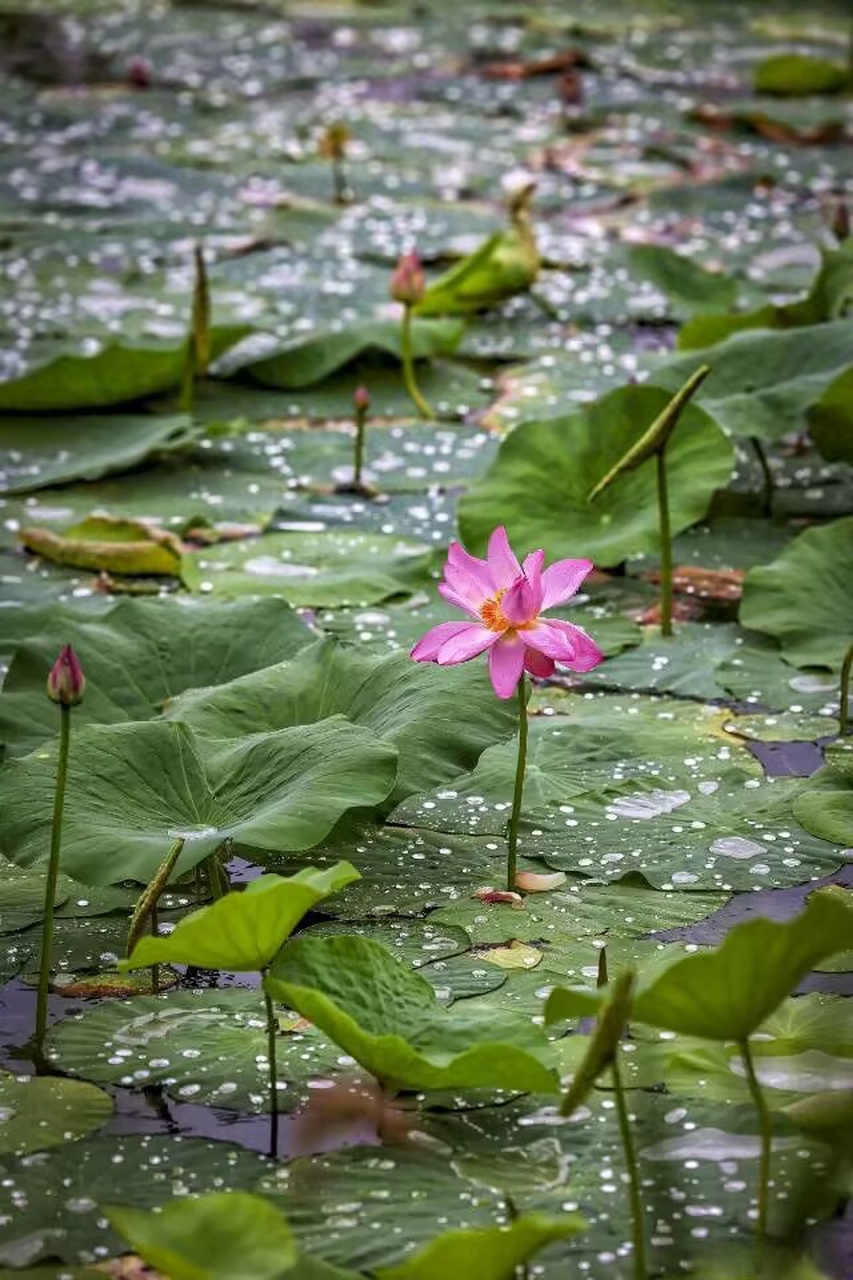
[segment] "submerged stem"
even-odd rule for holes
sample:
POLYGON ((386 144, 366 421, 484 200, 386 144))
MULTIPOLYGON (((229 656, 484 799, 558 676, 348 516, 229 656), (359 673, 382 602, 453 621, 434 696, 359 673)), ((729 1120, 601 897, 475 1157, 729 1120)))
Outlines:
POLYGON ((839 731, 841 736, 847 735, 850 727, 850 703, 851 669, 853 669, 853 644, 851 644, 842 663, 840 679, 839 731))
POLYGON ((37 1058, 41 1058, 47 1022, 47 1005, 53 949, 54 923, 54 907, 59 870, 61 843, 61 835, 69 756, 71 706, 60 703, 60 734, 49 860, 45 888, 44 913, 36 1017, 35 1046, 37 1058))
POLYGON ((672 619, 673 603, 673 570, 671 529, 666 468, 665 449, 660 449, 656 455, 660 538, 661 590, 660 604, 661 612, 661 631, 663 636, 671 637, 673 633, 672 619))
POLYGON ((774 480, 765 449, 760 439, 751 435, 750 440, 762 473, 763 482, 762 489, 762 515, 769 518, 772 514, 775 491, 774 480))
POLYGON ((617 1047, 612 1064, 612 1076, 614 1087, 620 1135, 629 1181, 629 1198, 632 1221, 633 1255, 634 1273, 635 1280, 646 1280, 647 1275, 645 1249, 645 1237, 639 1171, 624 1086, 621 1076, 618 1059, 619 1051, 617 1047))
POLYGON ((412 350, 412 337, 411 333, 412 313, 411 305, 404 304, 401 339, 401 346, 404 381, 408 392, 422 417, 431 420, 435 418, 435 414, 421 393, 417 385, 415 374, 412 350))
POLYGON ((529 691, 527 678, 523 673, 517 688, 519 721, 518 752, 512 808, 508 830, 507 863, 507 888, 514 891, 517 866, 517 854, 518 832, 521 811, 526 762, 528 731, 527 706, 529 691))
MULTIPOLYGON (((152 936, 157 937, 159 929, 159 917, 156 902, 150 912, 150 931, 152 936)), ((151 973, 152 993, 156 995, 160 993, 159 972, 159 964, 156 963, 151 966, 151 973)))
POLYGON ((365 441, 365 428, 366 410, 359 408, 356 413, 356 432, 354 450, 353 482, 355 486, 362 486, 362 478, 365 441))
POLYGON ((278 1158, 278 1133, 279 1123, 277 1085, 276 1041, 277 1027, 272 999, 265 989, 264 991, 267 1025, 270 1102, 270 1157, 274 1159, 278 1158))
POLYGON ((758 1195, 758 1214, 756 1232, 760 1244, 765 1239, 767 1228, 770 1166, 772 1146, 772 1120, 761 1085, 756 1074, 748 1038, 744 1038, 739 1045, 749 1089, 759 1117, 761 1144, 758 1195))

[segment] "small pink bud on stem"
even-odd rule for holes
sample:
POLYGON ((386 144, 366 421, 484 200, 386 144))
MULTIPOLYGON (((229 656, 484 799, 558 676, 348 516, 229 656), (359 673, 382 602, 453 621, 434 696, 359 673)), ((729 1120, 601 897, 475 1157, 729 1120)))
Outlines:
POLYGON ((60 863, 61 836, 69 757, 71 709, 82 701, 86 683, 82 667, 71 645, 64 645, 48 676, 46 690, 48 697, 60 706, 60 728, 50 850, 45 886, 44 915, 36 1012, 35 1057, 37 1068, 43 1061, 43 1046, 47 1023, 47 1006, 53 950, 54 922, 54 911, 60 863))
POLYGON ((82 701, 86 684, 84 672, 79 660, 71 645, 65 644, 49 673, 47 683, 47 693, 51 700, 67 707, 76 706, 82 701))

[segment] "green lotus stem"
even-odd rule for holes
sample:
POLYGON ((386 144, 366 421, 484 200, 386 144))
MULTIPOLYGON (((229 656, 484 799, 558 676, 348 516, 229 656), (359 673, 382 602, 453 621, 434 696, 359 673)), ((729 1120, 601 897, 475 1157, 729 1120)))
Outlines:
POLYGON ((851 668, 853 668, 853 645, 852 643, 843 660, 841 669, 840 680, 839 735, 844 736, 849 732, 850 724, 850 717, 849 708, 850 702, 851 668))
POLYGON ((624 1086, 620 1072, 617 1049, 612 1062, 612 1074, 616 1103, 620 1137, 629 1180, 629 1199, 632 1222, 633 1260, 633 1269, 635 1280, 646 1280, 647 1276, 644 1226, 639 1171, 624 1086))
POLYGON ((58 880, 61 845, 61 836, 69 757, 71 705, 60 704, 60 733, 49 861, 45 888, 44 915, 37 1000, 35 1042, 36 1057, 41 1058, 47 1023, 47 1006, 53 949, 54 927, 54 906, 58 880))
POLYGON ((765 1097, 756 1073, 748 1038, 744 1038, 739 1044, 749 1089, 759 1117, 761 1141, 758 1194, 758 1215, 756 1227, 756 1234, 760 1244, 766 1237, 768 1215, 769 1182, 772 1144, 772 1121, 765 1097))
POLYGON ((423 418, 430 420, 435 419, 435 414, 419 390, 416 381, 412 351, 412 337, 411 333, 412 315, 412 304, 405 303, 403 313, 401 339, 401 347, 404 381, 409 395, 423 418))
POLYGON ((527 704, 529 695, 529 688, 526 676, 522 675, 517 688, 519 725, 518 751, 512 808, 508 829, 507 862, 507 889, 514 891, 517 866, 517 855, 518 833, 521 811, 526 764, 528 733, 527 704))
POLYGON ((349 203, 349 194, 344 161, 342 157, 335 157, 332 161, 333 180, 334 192, 334 202, 339 205, 344 205, 349 203))
MULTIPOLYGON (((151 935, 156 937, 159 930, 159 912, 155 903, 151 910, 149 918, 151 935)), ((159 973, 159 964, 155 963, 151 968, 151 974, 152 994, 156 995, 160 993, 159 973)))
POLYGON ((763 482, 762 489, 762 514, 766 517, 770 517, 772 513, 775 490, 775 484, 764 446, 758 437, 752 436, 750 440, 762 473, 763 482))
POLYGON ((138 901, 131 918, 128 935, 127 954, 131 954, 168 883, 170 877, 184 846, 184 837, 179 837, 173 844, 166 857, 161 863, 152 879, 138 901))
POLYGON ((358 408, 356 414, 356 432, 354 450, 353 483, 359 488, 362 484, 362 476, 364 459, 365 439, 366 409, 358 408))
POLYGON ((276 1041, 277 1026, 272 999, 265 989, 264 993, 267 1022, 269 1080, 270 1096, 270 1157, 274 1159, 278 1158, 278 1137, 279 1121, 277 1087, 276 1041))
POLYGON ((224 879, 217 852, 213 852, 203 861, 207 874, 212 900, 217 901, 230 891, 230 884, 223 884, 224 879))
POLYGON ((673 570, 671 530, 665 452, 665 448, 659 450, 656 455, 660 539, 661 589, 660 603, 661 611, 661 634, 666 637, 671 637, 673 633, 672 617, 673 607, 673 570))

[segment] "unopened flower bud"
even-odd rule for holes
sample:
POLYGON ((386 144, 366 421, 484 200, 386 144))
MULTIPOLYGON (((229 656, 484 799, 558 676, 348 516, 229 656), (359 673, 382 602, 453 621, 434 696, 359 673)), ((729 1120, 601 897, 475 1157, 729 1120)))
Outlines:
POLYGON ((370 394, 366 387, 358 386, 353 395, 353 402, 356 412, 361 413, 366 413, 370 406, 370 394))
POLYGON ((392 299, 408 306, 413 306, 420 302, 426 291, 426 280, 417 252, 412 251, 401 256, 391 278, 390 291, 392 299))
POLYGON ((71 645, 64 645, 48 676, 47 685, 48 696, 55 702, 68 707, 77 705, 82 701, 85 689, 85 676, 80 662, 71 645))
POLYGON ((135 89, 148 89, 152 82, 152 68, 150 63, 146 58, 139 56, 133 56, 127 64, 127 80, 130 86, 135 89))

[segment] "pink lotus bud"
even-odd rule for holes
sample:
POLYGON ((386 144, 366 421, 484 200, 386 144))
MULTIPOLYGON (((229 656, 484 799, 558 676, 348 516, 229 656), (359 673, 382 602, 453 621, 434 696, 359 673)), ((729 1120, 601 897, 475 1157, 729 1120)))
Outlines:
POLYGON ((355 391, 353 397, 354 407, 358 413, 366 413, 370 406, 370 395, 366 387, 360 385, 355 391))
POLYGON ((412 251, 401 256, 391 278, 390 293, 393 299, 408 306, 413 306, 420 302, 426 290, 426 280, 417 251, 412 251))
POLYGON ((152 82, 152 68, 150 63, 146 58, 139 56, 133 56, 127 64, 127 79, 130 86, 136 89, 146 89, 150 87, 152 82))
POLYGON ((524 910, 524 904, 521 895, 513 891, 496 889, 490 886, 486 886, 476 891, 472 896, 484 903, 491 904, 509 904, 514 910, 524 910))
POLYGON ((53 701, 68 707, 77 705, 82 701, 85 688, 85 676, 79 660, 71 645, 65 645, 50 671, 47 682, 47 694, 53 701))
POLYGON ((516 887, 528 893, 550 891, 563 885, 567 878, 565 872, 543 873, 538 873, 530 871, 520 871, 516 874, 515 881, 516 887))

